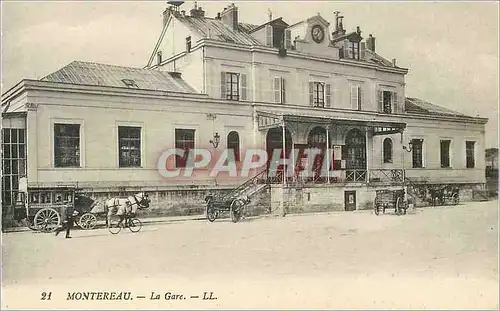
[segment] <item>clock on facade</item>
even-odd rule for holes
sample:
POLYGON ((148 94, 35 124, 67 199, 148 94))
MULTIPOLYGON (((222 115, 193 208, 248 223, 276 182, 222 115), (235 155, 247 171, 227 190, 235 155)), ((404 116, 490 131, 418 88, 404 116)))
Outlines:
POLYGON ((315 25, 314 27, 313 25, 311 32, 313 40, 317 43, 322 43, 324 39, 325 35, 323 28, 319 25, 315 25))

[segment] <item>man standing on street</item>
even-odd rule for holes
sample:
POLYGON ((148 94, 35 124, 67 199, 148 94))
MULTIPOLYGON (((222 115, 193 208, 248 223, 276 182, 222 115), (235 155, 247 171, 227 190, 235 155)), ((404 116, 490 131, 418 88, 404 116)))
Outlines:
POLYGON ((66 239, 71 238, 70 233, 70 231, 73 225, 74 220, 74 216, 78 216, 78 212, 75 210, 73 206, 68 206, 66 205, 61 209, 63 221, 63 226, 59 227, 56 231, 55 235, 57 236, 60 232, 66 229, 66 239))

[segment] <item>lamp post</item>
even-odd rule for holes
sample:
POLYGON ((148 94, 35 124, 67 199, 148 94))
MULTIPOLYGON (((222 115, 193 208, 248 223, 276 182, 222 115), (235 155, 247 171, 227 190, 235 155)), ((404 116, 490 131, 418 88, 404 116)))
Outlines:
MULTIPOLYGON (((403 185, 405 184, 406 180, 405 168, 405 164, 404 151, 403 153, 402 160, 403 178, 403 185)), ((413 148, 413 144, 411 140, 408 144, 408 147, 404 145, 403 146, 403 150, 409 153, 412 152, 413 148)))

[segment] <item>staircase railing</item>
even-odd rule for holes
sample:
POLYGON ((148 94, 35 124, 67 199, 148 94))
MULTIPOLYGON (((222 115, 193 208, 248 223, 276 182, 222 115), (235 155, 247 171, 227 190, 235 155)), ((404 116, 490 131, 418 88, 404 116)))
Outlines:
POLYGON ((244 183, 233 189, 224 195, 223 194, 222 199, 226 199, 240 195, 244 192, 248 190, 251 185, 255 185, 259 184, 259 180, 264 180, 264 178, 263 178, 267 172, 267 169, 260 172, 249 179, 244 183))

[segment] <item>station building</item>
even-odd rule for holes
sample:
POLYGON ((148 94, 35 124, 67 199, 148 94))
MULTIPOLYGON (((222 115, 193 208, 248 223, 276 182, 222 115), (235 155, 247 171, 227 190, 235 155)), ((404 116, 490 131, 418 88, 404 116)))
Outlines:
POLYGON ((414 188, 448 184, 458 186, 463 200, 469 198, 473 189, 485 187, 485 118, 467 116, 420 99, 405 97, 405 76, 409 70, 376 53, 376 36, 364 34, 360 27, 345 27, 344 18, 337 13, 331 24, 319 14, 296 22, 270 16, 268 21, 257 25, 240 22, 238 7, 233 4, 211 18, 197 5, 188 12, 179 7, 168 7, 163 14, 163 26, 144 69, 75 61, 39 80, 23 80, 2 95, 2 209, 13 210, 20 177, 27 177, 29 187, 47 187, 63 184, 77 184, 78 188, 98 198, 138 191, 150 191, 153 208, 164 214, 183 214, 203 211, 203 197, 207 191, 234 188, 250 177, 218 178, 211 177, 208 169, 196 169, 194 177, 164 178, 158 171, 158 160, 164 150, 171 148, 185 149, 184 157, 171 158, 166 165, 183 168, 190 150, 197 148, 208 148, 215 154, 226 148, 236 151, 235 162, 239 168, 246 150, 260 148, 270 152, 284 147, 288 156, 298 156, 294 161, 297 174, 289 178, 266 179, 270 187, 260 197, 267 204, 274 204, 273 193, 284 194, 291 211, 324 210, 353 210, 371 207, 376 190, 406 185, 414 188), (320 163, 326 156, 332 173, 326 179, 322 176, 300 177, 305 148, 320 148, 320 163))

